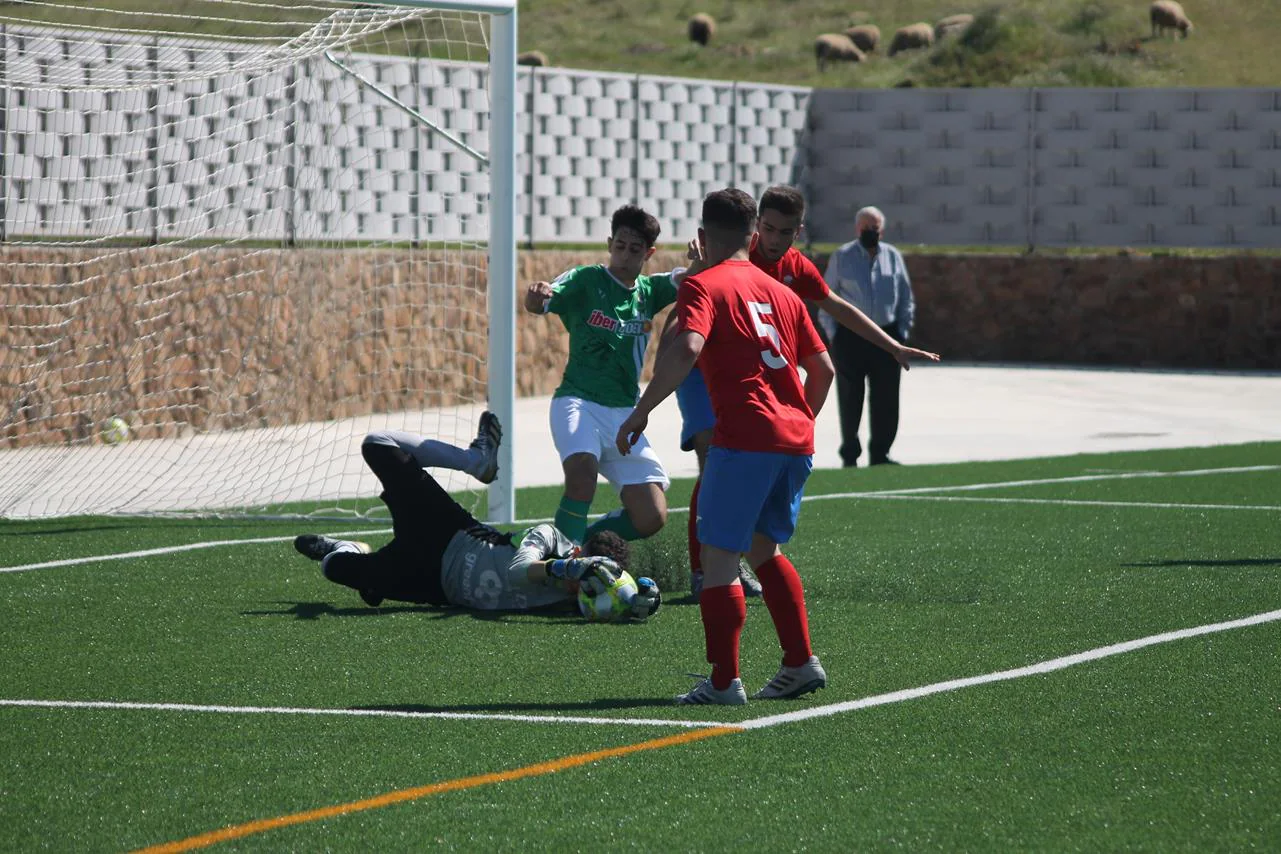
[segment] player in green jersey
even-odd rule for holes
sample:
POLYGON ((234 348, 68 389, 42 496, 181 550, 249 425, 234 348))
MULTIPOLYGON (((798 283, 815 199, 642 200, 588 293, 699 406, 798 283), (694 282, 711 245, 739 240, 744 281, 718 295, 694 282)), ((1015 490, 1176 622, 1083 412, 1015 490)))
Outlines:
POLYGON ((555 518, 555 526, 579 543, 595 532, 608 529, 629 540, 651 536, 664 526, 668 510, 664 493, 670 481, 655 451, 646 443, 636 446, 628 457, 619 454, 613 442, 619 425, 629 415, 639 396, 639 378, 655 314, 675 301, 676 287, 671 274, 648 276, 640 274, 646 261, 653 255, 660 228, 656 218, 635 205, 625 205, 612 215, 608 264, 575 267, 551 282, 535 282, 528 287, 524 307, 533 314, 558 314, 570 334, 570 352, 562 381, 553 396, 550 412, 552 432, 565 475, 565 491, 555 518), (588 527, 587 516, 595 493, 598 475, 602 475, 618 489, 623 507, 588 527))

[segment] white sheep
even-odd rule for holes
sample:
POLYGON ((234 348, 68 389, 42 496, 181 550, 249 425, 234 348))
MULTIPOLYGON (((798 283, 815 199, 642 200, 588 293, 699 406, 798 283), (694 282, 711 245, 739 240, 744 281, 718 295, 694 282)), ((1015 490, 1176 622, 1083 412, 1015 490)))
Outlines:
POLYGON ((702 46, 706 46, 714 36, 716 27, 715 20, 709 15, 705 13, 698 13, 691 17, 687 26, 687 32, 689 40, 696 42, 702 46))
POLYGON ((857 48, 865 53, 871 53, 875 51, 880 42, 881 36, 880 30, 876 25, 866 24, 865 25, 851 26, 845 31, 845 35, 852 41, 857 48))
POLYGON ((1193 25, 1180 4, 1174 0, 1154 0, 1150 8, 1150 19, 1153 38, 1164 34, 1165 30, 1178 30, 1182 35, 1186 39, 1193 29, 1193 25))
POLYGON ((938 21, 934 27, 934 36, 936 41, 940 41, 948 36, 959 35, 972 24, 975 18, 974 14, 963 13, 946 17, 938 21))
POLYGON ((891 57, 901 51, 926 48, 932 47, 934 40, 934 31, 929 23, 920 22, 900 28, 896 31, 887 54, 891 57))
POLYGON ((848 36, 844 34, 829 33, 820 35, 815 39, 814 48, 817 65, 820 72, 824 71, 828 62, 863 62, 866 57, 848 36))

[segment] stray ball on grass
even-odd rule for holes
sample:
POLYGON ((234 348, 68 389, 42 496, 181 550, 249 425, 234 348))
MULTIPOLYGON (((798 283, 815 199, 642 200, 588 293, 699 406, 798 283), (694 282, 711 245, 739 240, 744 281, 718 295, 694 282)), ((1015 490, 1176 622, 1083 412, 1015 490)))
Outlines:
POLYGON ((104 444, 113 445, 122 443, 130 439, 130 430, 126 421, 119 417, 112 417, 105 422, 99 436, 104 444))

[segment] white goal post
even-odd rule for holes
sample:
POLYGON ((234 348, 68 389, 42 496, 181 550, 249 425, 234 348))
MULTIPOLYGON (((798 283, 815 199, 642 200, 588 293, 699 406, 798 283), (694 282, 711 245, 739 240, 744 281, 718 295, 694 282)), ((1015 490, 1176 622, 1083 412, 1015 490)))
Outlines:
POLYGON ((490 487, 488 495, 488 516, 490 522, 509 523, 516 519, 514 479, 515 412, 516 236, 516 106, 517 0, 492 0, 470 3, 432 3, 425 0, 397 0, 405 6, 483 12, 491 15, 489 86, 490 90, 490 148, 489 321, 489 405, 507 427, 506 440, 500 448, 500 476, 490 487), (507 293, 513 298, 495 299, 495 295, 507 293))
POLYGON ((11 0, 0 10, 0 519, 109 514, 381 516, 377 482, 360 459, 360 438, 370 430, 404 430, 467 447, 482 409, 495 410, 504 426, 498 478, 485 493, 465 474, 437 470, 438 479, 478 515, 498 524, 514 520, 516 257, 516 0, 379 0, 187 0, 179 10, 165 0, 82 0, 73 7, 53 0, 11 0))

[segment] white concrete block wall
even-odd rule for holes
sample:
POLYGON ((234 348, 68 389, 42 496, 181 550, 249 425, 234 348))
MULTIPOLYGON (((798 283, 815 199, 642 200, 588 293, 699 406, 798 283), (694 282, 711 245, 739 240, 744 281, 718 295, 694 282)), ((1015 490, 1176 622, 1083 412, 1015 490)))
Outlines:
MULTIPOLYGON (((602 240, 615 207, 635 200, 657 214, 665 242, 679 242, 696 230, 701 198, 708 191, 731 183, 757 195, 769 183, 795 182, 808 193, 810 237, 824 243, 851 239, 853 211, 875 203, 890 214, 892 240, 940 244, 1281 246, 1281 90, 822 90, 526 67, 518 73, 518 237, 538 242, 602 240)), ((486 238, 487 171, 472 158, 322 59, 251 75, 228 73, 229 52, 210 42, 171 43, 124 35, 93 45, 10 28, 0 43, 12 79, 135 80, 142 88, 115 91, 12 88, 5 106, 5 236, 147 236, 206 239, 419 241, 486 238), (205 79, 183 77, 193 68, 209 70, 205 79), (151 89, 141 85, 156 80, 177 80, 151 89)), ((347 63, 482 153, 488 148, 487 71, 483 65, 355 55, 347 63)))

